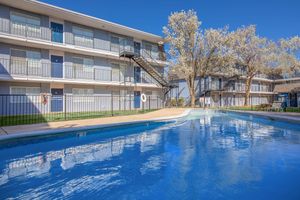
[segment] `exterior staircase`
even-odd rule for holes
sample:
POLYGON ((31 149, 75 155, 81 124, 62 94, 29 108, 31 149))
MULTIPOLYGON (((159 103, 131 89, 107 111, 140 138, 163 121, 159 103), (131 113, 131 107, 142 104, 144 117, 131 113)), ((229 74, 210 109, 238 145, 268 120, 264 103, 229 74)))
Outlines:
MULTIPOLYGON (((169 92, 171 89, 177 87, 176 85, 171 84, 164 78, 162 74, 158 72, 148 60, 139 53, 135 53, 132 51, 121 50, 119 56, 121 57, 125 57, 131 59, 136 63, 145 71, 151 76, 164 88, 165 94, 169 92)), ((151 56, 148 57, 154 62, 156 62, 155 59, 151 59, 151 56)), ((143 51, 144 54, 147 54, 145 53, 147 52, 143 51)))

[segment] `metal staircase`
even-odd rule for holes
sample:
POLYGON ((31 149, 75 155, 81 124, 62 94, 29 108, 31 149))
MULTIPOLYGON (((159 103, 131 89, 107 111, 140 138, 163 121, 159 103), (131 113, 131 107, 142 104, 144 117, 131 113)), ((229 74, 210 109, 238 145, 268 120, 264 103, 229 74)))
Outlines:
MULTIPOLYGON (((130 50, 126 50, 124 47, 123 50, 120 50, 119 56, 131 59, 136 63, 146 72, 152 77, 164 88, 165 92, 165 94, 167 93, 173 88, 177 87, 178 86, 169 83, 153 66, 148 60, 139 53, 134 53, 134 52, 130 50)), ((155 61, 156 60, 151 58, 151 55, 147 55, 147 54, 147 52, 143 50, 143 55, 146 55, 152 60, 150 61, 157 64, 154 65, 160 65, 155 61)))

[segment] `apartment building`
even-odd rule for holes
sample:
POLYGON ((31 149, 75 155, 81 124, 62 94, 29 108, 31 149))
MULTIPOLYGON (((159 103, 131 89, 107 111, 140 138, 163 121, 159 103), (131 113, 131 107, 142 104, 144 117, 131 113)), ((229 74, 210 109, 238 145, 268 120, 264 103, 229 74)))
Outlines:
MULTIPOLYGON (((42 108, 52 112, 58 112, 63 110, 65 102, 62 96, 67 95, 108 97, 102 100, 101 107, 108 109, 114 95, 135 100, 125 105, 119 98, 117 107, 124 106, 129 109, 141 109, 140 97, 143 93, 150 97, 156 97, 155 102, 150 102, 161 108, 163 96, 162 86, 164 68, 167 64, 165 59, 163 39, 159 36, 82 14, 33 0, 22 0, 14 1, 0 0, 0 95, 25 95, 23 96, 46 94, 57 97, 51 99, 47 108, 42 108), (120 56, 123 51, 127 53, 120 56)), ((20 103, 21 99, 11 98, 2 102, 7 107, 11 104, 20 103)), ((36 105, 40 110, 42 105, 36 105)), ((91 111, 96 107, 90 107, 91 111)))
MULTIPOLYGON (((244 106, 245 96, 245 80, 244 76, 238 77, 227 78, 221 75, 217 76, 208 76, 204 78, 198 78, 196 81, 196 94, 197 104, 200 104, 213 107, 240 106, 244 106)), ((262 74, 255 77, 252 82, 250 94, 249 105, 272 104, 273 101, 279 101, 286 102, 287 107, 300 107, 300 78, 278 79, 277 80, 271 79, 262 74)), ((176 78, 172 81, 179 86, 173 89, 170 94, 171 98, 184 98, 187 105, 190 101, 188 88, 185 80, 181 78, 176 78)))

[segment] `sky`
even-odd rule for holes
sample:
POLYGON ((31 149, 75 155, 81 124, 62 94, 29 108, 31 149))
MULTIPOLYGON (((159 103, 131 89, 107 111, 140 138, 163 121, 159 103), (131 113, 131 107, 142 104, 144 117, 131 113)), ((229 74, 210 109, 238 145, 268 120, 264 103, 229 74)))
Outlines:
POLYGON ((296 35, 300 35, 300 0, 147 0, 58 0, 41 0, 44 2, 61 7, 79 12, 113 22, 148 32, 158 35, 163 36, 162 27, 166 25, 171 12, 193 9, 197 12, 199 19, 202 23, 201 27, 204 29, 209 28, 220 28, 227 25, 233 30, 243 25, 256 24, 258 35, 274 40, 291 37, 296 35))

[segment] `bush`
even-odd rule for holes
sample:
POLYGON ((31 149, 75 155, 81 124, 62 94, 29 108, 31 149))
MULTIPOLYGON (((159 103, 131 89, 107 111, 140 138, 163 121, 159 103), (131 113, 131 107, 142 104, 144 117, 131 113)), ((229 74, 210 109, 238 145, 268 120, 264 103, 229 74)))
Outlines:
POLYGON ((172 98, 170 104, 170 105, 174 107, 178 106, 179 107, 183 107, 184 105, 185 100, 183 99, 185 98, 181 97, 179 99, 178 98, 176 102, 176 98, 172 98))
POLYGON ((184 105, 185 100, 183 99, 185 98, 181 97, 178 99, 178 105, 179 107, 183 107, 184 105))

